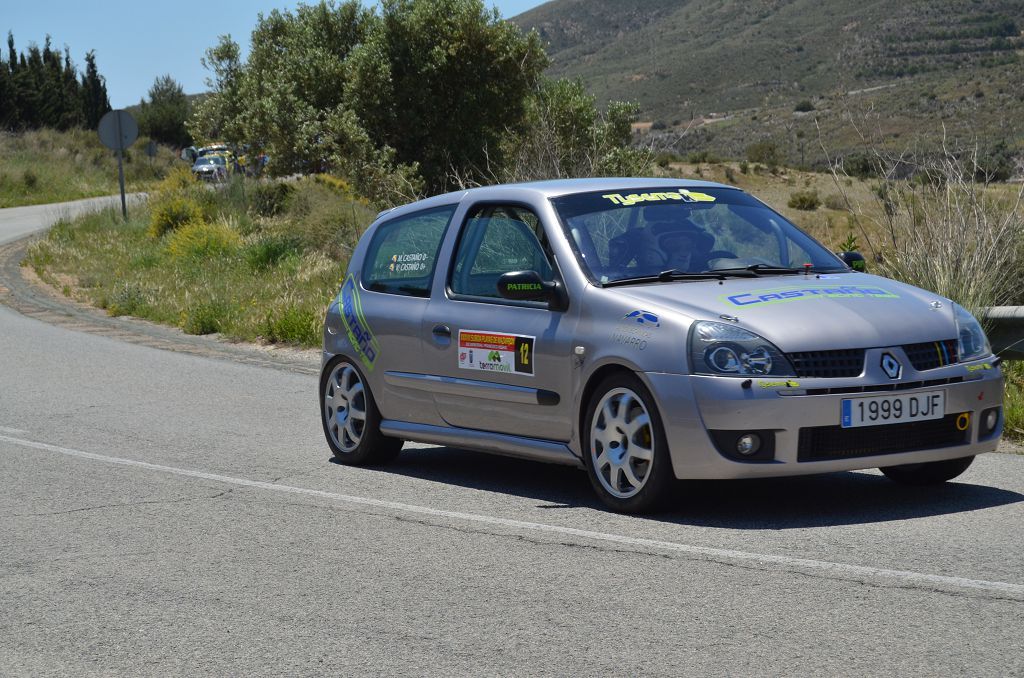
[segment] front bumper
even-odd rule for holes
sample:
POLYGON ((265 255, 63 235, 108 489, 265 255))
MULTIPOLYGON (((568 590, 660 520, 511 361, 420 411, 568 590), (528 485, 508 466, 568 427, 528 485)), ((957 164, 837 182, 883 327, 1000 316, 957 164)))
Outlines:
MULTIPOLYGON (((741 378, 647 373, 643 375, 655 397, 664 422, 675 474, 679 478, 745 478, 802 475, 925 462, 968 456, 996 450, 1004 426, 1001 412, 995 430, 982 435, 981 412, 1002 405, 1003 379, 1000 370, 988 360, 918 372, 909 371, 898 383, 870 374, 850 379, 752 379, 746 389, 741 378), (958 413, 969 413, 969 425, 956 442, 936 447, 927 435, 911 433, 910 451, 852 456, 833 455, 828 458, 801 461, 800 430, 840 426, 841 400, 861 396, 938 391, 945 391, 945 412, 954 421, 958 413), (727 457, 716 446, 710 431, 770 431, 775 446, 768 460, 741 461, 727 457), (873 389, 890 388, 899 383, 897 391, 873 389)), ((881 437, 893 434, 892 425, 852 429, 869 440, 877 433, 881 437)), ((805 432, 802 458, 807 459, 810 436, 805 432)))

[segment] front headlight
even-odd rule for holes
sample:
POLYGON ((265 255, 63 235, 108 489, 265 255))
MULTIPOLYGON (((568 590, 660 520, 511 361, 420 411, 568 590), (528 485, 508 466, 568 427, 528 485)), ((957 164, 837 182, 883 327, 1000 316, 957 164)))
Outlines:
POLYGON ((992 353, 991 347, 980 324, 969 312, 959 305, 954 303, 953 306, 958 338, 958 355, 961 362, 987 357, 992 353))
POLYGON ((744 377, 753 376, 795 376, 795 371, 783 353, 770 342, 756 334, 730 324, 707 321, 696 322, 690 334, 689 351, 692 373, 697 374, 744 377))

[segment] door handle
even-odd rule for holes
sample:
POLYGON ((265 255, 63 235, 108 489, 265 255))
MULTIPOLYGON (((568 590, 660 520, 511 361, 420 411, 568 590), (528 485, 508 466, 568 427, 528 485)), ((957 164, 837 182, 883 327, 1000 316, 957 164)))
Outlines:
POLYGON ((441 324, 433 326, 432 333, 435 343, 441 346, 448 346, 450 343, 452 334, 449 326, 441 324))

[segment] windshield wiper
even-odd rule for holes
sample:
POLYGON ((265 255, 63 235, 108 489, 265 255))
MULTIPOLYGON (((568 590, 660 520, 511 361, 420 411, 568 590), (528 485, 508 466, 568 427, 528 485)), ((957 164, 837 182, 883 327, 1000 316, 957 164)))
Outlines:
POLYGON ((654 276, 636 276, 632 278, 623 278, 602 284, 601 287, 614 287, 618 285, 636 285, 642 283, 671 283, 675 281, 723 281, 727 278, 754 278, 754 274, 742 269, 732 270, 705 270, 693 272, 671 268, 658 273, 654 276))
POLYGON ((757 274, 781 274, 818 273, 822 271, 813 267, 802 267, 798 268, 777 266, 762 264, 754 264, 746 267, 728 268, 716 269, 715 272, 729 272, 748 271, 757 274))

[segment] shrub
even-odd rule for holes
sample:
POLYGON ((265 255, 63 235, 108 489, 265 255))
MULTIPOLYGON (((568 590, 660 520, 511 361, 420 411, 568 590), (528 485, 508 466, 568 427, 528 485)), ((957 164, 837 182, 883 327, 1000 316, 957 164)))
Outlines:
POLYGON ((148 233, 152 238, 159 238, 187 223, 201 221, 203 217, 203 212, 199 204, 192 198, 176 192, 165 194, 159 194, 157 198, 151 205, 148 233))
POLYGON ((797 191, 792 193, 788 202, 789 207, 797 210, 812 211, 816 210, 821 204, 821 202, 816 191, 810 190, 808 191, 797 191))
POLYGON ((226 325, 227 318, 230 310, 224 303, 216 301, 196 303, 187 307, 181 314, 180 328, 187 334, 203 335, 221 332, 226 325))
POLYGON ((198 185, 198 181, 192 173, 188 166, 182 164, 173 168, 160 183, 157 188, 157 192, 167 192, 180 191, 198 185))
POLYGON ((809 100, 802 100, 795 105, 794 111, 799 112, 810 112, 815 110, 813 103, 809 100))
POLYGON ((179 259, 193 257, 198 258, 217 257, 231 254, 237 251, 241 243, 241 239, 237 232, 224 222, 209 223, 202 221, 192 221, 172 232, 168 238, 167 245, 168 252, 171 256, 179 259))
POLYGON ((284 212, 289 198, 294 191, 294 187, 289 183, 275 180, 275 182, 259 183, 253 192, 252 203, 253 210, 261 216, 270 217, 284 212))
POLYGON ((727 165, 724 170, 725 178, 729 183, 735 184, 736 180, 735 174, 731 166, 727 165))
POLYGON ((288 306, 275 315, 268 313, 264 322, 264 340, 275 343, 280 342, 308 345, 317 345, 321 340, 322 313, 308 309, 298 308, 294 306, 288 306))
POLYGON ((697 151, 689 154, 688 159, 687 157, 688 162, 696 164, 701 163, 717 163, 719 159, 706 149, 701 151, 697 151))
POLYGON ((761 163, 771 168, 777 166, 781 161, 781 154, 776 144, 771 141, 761 141, 748 146, 746 150, 748 160, 753 163, 761 163))
POLYGON ((140 286, 129 282, 118 285, 108 297, 106 307, 110 316, 139 315, 140 310, 146 306, 146 298, 140 286))
POLYGON ((27 190, 31 190, 36 188, 38 184, 38 175, 31 169, 25 169, 22 178, 22 182, 27 190))
POLYGON ((745 175, 749 173, 749 163, 746 161, 741 161, 739 165, 740 172, 745 175))
POLYGON ((845 211, 850 209, 844 196, 833 193, 828 195, 824 199, 824 206, 829 209, 840 211, 845 211))
POLYGON ((245 249, 244 256, 248 265, 255 270, 267 269, 278 264, 281 260, 298 254, 301 245, 296 238, 282 235, 264 235, 251 242, 245 249))

